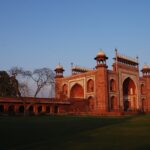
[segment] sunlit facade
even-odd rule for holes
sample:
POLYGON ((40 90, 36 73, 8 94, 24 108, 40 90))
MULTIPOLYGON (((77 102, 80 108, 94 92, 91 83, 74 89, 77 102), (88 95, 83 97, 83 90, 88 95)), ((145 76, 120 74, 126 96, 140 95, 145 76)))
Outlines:
POLYGON ((150 112, 150 69, 148 65, 144 65, 142 69, 142 77, 140 74, 138 58, 132 58, 119 54, 117 50, 115 50, 115 54, 114 61, 112 65, 113 66, 112 70, 108 69, 107 65, 107 61, 108 57, 103 51, 99 51, 95 58, 95 65, 94 69, 89 69, 77 66, 72 65, 71 69, 72 73, 70 76, 64 77, 63 75, 64 69, 62 65, 57 65, 55 69, 56 74, 55 79, 55 97, 52 99, 48 99, 40 98, 42 99, 30 98, 0 98, 0 113, 9 113, 13 112, 18 114, 22 113, 27 114, 61 114, 94 115, 119 115, 129 113, 150 112))
POLYGON ((77 112, 86 112, 89 114, 96 114, 115 113, 128 112, 132 113, 139 112, 150 112, 150 106, 149 102, 150 98, 150 68, 146 65, 143 66, 142 70, 142 77, 140 77, 140 74, 138 58, 133 58, 122 55, 119 54, 117 50, 115 50, 115 55, 113 65, 112 63, 113 69, 109 70, 107 66, 107 60, 108 58, 104 52, 100 51, 95 57, 96 63, 95 69, 90 70, 90 69, 83 68, 78 66, 72 66, 72 75, 67 77, 63 77, 63 72, 64 70, 62 66, 61 67, 62 73, 61 71, 61 76, 57 76, 57 67, 56 70, 56 98, 60 99, 64 101, 70 100, 74 99, 74 103, 75 107, 72 106, 69 111, 76 113, 77 112), (82 107, 78 108, 78 102, 81 106, 82 101, 83 103, 82 107))

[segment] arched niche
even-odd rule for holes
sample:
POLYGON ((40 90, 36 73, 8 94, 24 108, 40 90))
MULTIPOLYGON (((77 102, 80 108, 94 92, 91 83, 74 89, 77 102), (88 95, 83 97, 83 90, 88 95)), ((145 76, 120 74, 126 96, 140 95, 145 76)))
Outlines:
POLYGON ((74 85, 71 89, 70 94, 70 98, 84 98, 84 90, 82 86, 81 85, 77 83, 77 84, 74 85))
POLYGON ((94 81, 91 79, 90 78, 87 82, 87 91, 88 93, 93 92, 94 92, 94 81))
POLYGON ((111 79, 110 82, 110 91, 114 92, 115 90, 116 92, 116 81, 113 79, 111 79))

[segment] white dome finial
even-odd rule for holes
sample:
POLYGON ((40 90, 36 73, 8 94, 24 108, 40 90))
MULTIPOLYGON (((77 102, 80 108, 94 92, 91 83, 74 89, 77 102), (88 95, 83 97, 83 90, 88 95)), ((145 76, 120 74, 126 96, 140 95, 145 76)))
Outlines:
POLYGON ((97 56, 105 56, 105 52, 102 50, 100 50, 97 54, 97 56))
POLYGON ((142 68, 145 69, 149 69, 150 67, 145 63, 142 68))
POLYGON ((63 69, 63 67, 64 66, 60 65, 60 62, 56 67, 56 69, 63 69))

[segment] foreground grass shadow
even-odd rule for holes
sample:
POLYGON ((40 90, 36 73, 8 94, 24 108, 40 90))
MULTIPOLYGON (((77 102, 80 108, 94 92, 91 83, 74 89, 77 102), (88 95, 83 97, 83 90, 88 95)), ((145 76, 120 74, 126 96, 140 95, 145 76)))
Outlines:
POLYGON ((101 136, 105 136, 106 131, 102 132, 104 128, 116 126, 115 127, 120 126, 120 124, 123 124, 134 118, 136 118, 136 116, 121 117, 89 117, 67 116, 41 116, 35 117, 37 116, 33 117, 0 117, 0 134, 1 132, 0 140, 0 146, 2 150, 45 150, 52 149, 50 150, 65 149, 72 149, 76 148, 81 149, 87 149, 89 142, 93 139, 99 143, 97 138, 96 137, 92 138, 89 135, 99 132, 98 130, 102 129, 101 134, 104 134, 101 136), (81 146, 76 147, 74 144, 80 144, 81 146), (84 145, 87 145, 82 147, 82 143, 87 143, 84 145))

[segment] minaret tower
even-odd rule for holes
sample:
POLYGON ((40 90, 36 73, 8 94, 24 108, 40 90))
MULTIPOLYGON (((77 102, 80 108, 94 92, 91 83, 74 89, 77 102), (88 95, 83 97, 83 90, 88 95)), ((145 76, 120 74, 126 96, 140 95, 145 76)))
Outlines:
POLYGON ((96 96, 97 94, 96 101, 96 106, 97 110, 96 111, 100 113, 103 112, 101 113, 108 111, 108 79, 107 66, 106 61, 108 58, 104 52, 105 51, 100 50, 96 56, 95 59, 97 63, 96 68, 97 73, 96 74, 96 96))
POLYGON ((63 77, 63 73, 64 71, 63 66, 62 66, 59 64, 58 64, 55 69, 56 74, 55 78, 62 78, 63 77))
POLYGON ((58 64, 55 69, 56 74, 55 77, 55 98, 60 99, 61 98, 61 94, 60 94, 62 91, 61 86, 63 77, 63 73, 64 71, 63 66, 62 66, 59 64, 58 64))
POLYGON ((147 65, 145 63, 141 71, 143 75, 143 77, 150 77, 150 67, 147 65))
POLYGON ((103 67, 107 68, 106 61, 108 58, 105 54, 104 51, 100 50, 96 56, 95 59, 97 62, 96 69, 100 68, 98 67, 103 67))

